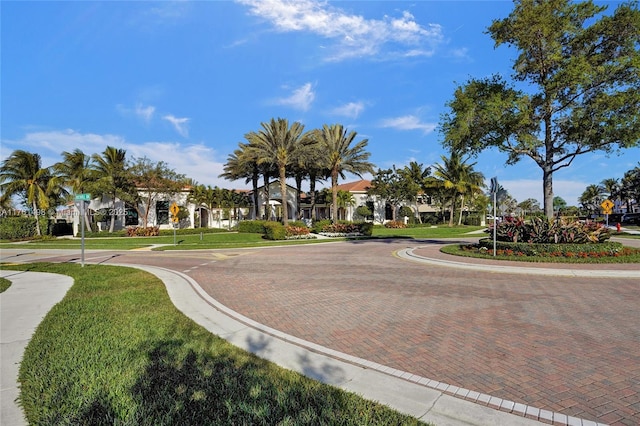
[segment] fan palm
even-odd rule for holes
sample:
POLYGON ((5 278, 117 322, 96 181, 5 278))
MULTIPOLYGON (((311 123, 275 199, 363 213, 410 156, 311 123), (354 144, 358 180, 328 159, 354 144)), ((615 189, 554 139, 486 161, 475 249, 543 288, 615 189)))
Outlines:
POLYGON ((357 134, 355 131, 347 132, 340 123, 333 125, 324 125, 318 135, 320 147, 324 157, 324 162, 331 178, 332 200, 332 212, 333 220, 337 222, 338 212, 337 193, 338 177, 345 178, 344 172, 352 173, 360 177, 366 172, 373 173, 373 164, 368 161, 370 153, 365 150, 369 140, 364 139, 352 146, 357 134))

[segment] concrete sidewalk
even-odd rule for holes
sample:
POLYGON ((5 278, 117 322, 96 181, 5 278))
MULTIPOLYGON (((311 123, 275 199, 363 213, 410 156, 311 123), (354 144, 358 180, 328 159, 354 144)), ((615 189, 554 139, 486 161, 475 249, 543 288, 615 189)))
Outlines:
POLYGON ((73 278, 56 274, 2 270, 0 275, 12 282, 10 288, 0 294, 0 424, 10 426, 27 425, 22 409, 15 401, 19 394, 18 381, 19 365, 22 359, 25 348, 38 325, 49 310, 63 298, 73 283, 73 278))

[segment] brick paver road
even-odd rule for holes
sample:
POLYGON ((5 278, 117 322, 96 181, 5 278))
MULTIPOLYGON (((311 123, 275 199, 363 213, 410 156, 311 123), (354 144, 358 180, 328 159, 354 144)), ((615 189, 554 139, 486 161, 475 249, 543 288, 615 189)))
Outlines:
MULTIPOLYGON (((321 345, 372 361, 442 382, 571 416, 618 425, 640 425, 640 282, 636 279, 605 279, 515 275, 472 271, 414 263, 394 256, 396 250, 418 245, 414 240, 390 240, 259 249, 123 255, 113 261, 153 264, 185 272, 199 282, 205 290, 220 302, 242 314, 268 326, 321 345)), ((425 244, 420 254, 437 255, 437 244, 425 244)), ((637 265, 613 266, 604 268, 637 268, 637 265)))

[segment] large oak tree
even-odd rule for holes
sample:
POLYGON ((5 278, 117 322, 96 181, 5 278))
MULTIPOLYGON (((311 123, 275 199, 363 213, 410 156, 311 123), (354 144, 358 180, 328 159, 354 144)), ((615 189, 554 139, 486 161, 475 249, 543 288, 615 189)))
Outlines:
POLYGON ((476 154, 487 148, 494 147, 508 154, 507 164, 511 165, 528 156, 542 169, 543 181, 544 210, 547 217, 553 217, 553 192, 552 179, 554 172, 569 166, 578 155, 598 151, 609 153, 638 145, 640 140, 640 14, 636 1, 621 5, 611 14, 605 15, 606 6, 598 6, 590 2, 571 2, 567 0, 520 0, 507 18, 494 21, 488 30, 497 47, 506 44, 520 51, 513 65, 513 84, 508 83, 500 76, 470 80, 455 91, 453 100, 449 102, 450 111, 442 116, 441 127, 446 145, 454 149, 476 154))

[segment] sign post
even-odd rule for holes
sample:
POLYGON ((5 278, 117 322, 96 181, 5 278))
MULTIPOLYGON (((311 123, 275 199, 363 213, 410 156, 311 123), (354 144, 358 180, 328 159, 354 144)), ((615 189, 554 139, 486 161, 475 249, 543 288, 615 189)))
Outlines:
POLYGON ((81 267, 84 267, 85 253, 85 209, 86 205, 90 200, 90 194, 86 193, 81 194, 75 194, 75 201, 79 201, 80 207, 80 216, 81 238, 81 267))
POLYGON ((493 177, 491 180, 491 186, 490 191, 493 197, 493 256, 495 257, 497 252, 496 248, 497 244, 497 220, 496 216, 497 212, 496 204, 497 202, 497 198, 498 184, 497 177, 493 177))
POLYGON ((614 207, 614 203, 611 200, 607 199, 601 203, 601 206, 605 215, 606 219, 606 225, 609 226, 608 220, 609 218, 609 214, 613 213, 612 212, 612 208, 614 207))
POLYGON ((171 204, 170 208, 170 212, 172 217, 173 227, 174 242, 174 246, 176 246, 176 229, 178 225, 179 221, 178 215, 179 211, 179 206, 175 202, 171 204))

